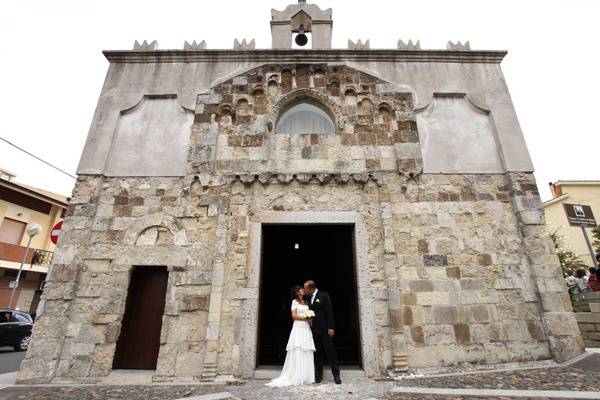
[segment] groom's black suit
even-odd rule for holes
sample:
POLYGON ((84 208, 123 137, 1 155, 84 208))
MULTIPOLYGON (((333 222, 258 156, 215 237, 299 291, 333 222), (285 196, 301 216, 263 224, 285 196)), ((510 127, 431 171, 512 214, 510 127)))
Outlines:
POLYGON ((328 293, 320 290, 318 290, 312 303, 311 301, 312 295, 306 295, 306 302, 311 310, 316 314, 311 325, 316 349, 315 356, 315 377, 317 381, 321 381, 323 370, 324 358, 326 357, 332 370, 334 377, 339 377, 340 372, 338 364, 338 360, 336 350, 333 342, 333 338, 328 335, 328 329, 335 329, 335 321, 330 297, 328 293))

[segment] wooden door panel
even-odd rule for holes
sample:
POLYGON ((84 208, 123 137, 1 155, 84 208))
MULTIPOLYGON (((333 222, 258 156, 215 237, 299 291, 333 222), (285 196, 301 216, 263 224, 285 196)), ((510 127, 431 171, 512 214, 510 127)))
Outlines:
POLYGON ((120 336, 117 342, 113 365, 114 369, 156 369, 160 342, 160 335, 162 326, 168 277, 167 267, 136 267, 132 273, 126 303, 125 312, 122 323, 120 336))

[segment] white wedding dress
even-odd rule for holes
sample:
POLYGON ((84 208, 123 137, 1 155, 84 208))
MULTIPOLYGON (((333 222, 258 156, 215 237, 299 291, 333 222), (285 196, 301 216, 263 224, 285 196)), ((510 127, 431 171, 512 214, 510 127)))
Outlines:
MULTIPOLYGON (((293 325, 286 348, 287 353, 281 375, 267 384, 268 386, 277 387, 310 384, 315 383, 314 358, 315 347, 309 322, 302 320, 294 320, 293 325)), ((304 316, 309 309, 307 305, 300 304, 295 300, 293 300, 291 310, 297 309, 297 315, 304 316)))

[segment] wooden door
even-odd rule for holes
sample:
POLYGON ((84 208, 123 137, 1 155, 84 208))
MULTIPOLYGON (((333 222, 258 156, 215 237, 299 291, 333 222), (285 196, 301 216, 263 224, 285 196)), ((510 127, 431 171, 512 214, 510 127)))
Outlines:
POLYGON ((119 338, 117 342, 113 365, 113 369, 147 369, 152 370, 156 369, 160 343, 160 338, 168 277, 167 267, 135 267, 132 273, 126 302, 126 306, 119 338))

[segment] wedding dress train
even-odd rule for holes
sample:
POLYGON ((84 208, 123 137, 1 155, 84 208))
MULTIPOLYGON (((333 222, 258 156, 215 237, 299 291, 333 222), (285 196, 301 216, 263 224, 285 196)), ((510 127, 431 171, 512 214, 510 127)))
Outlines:
MULTIPOLYGON (((309 322, 302 320, 294 320, 292 328, 286 348, 287 353, 281 375, 267 384, 269 386, 276 387, 311 384, 315 382, 314 357, 315 347, 309 322)), ((291 307, 292 310, 296 309, 299 316, 304 316, 309 309, 308 305, 303 305, 294 300, 291 307)))

